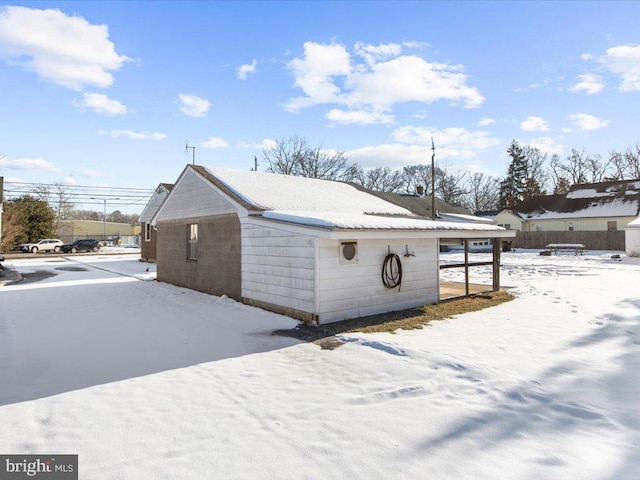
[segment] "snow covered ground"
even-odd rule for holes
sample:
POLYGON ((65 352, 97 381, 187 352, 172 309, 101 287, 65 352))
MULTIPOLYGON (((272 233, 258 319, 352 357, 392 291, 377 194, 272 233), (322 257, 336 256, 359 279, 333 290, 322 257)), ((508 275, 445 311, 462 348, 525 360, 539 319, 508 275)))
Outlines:
MULTIPOLYGON (((399 478, 464 479, 636 479, 640 468, 640 261, 610 259, 611 252, 541 257, 535 252, 503 253, 502 283, 513 287, 518 299, 494 308, 435 323, 422 330, 383 334, 347 334, 344 346, 332 351, 268 334, 272 330, 295 326, 293 320, 220 298, 153 281, 155 266, 135 261, 131 256, 90 256, 65 259, 43 258, 6 262, 26 276, 23 283, 0 287, 0 453, 79 454, 81 479, 267 478, 280 479, 378 479, 399 478)), ((471 279, 488 273, 478 266, 471 279)), ((449 270, 443 272, 449 279, 461 273, 449 270)))

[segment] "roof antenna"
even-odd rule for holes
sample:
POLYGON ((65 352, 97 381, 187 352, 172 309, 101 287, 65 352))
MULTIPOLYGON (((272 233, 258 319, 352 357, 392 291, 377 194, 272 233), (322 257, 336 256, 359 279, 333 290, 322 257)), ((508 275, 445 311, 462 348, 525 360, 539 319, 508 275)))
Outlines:
POLYGON ((432 147, 431 170, 431 194, 432 192, 431 199, 431 206, 432 220, 435 220, 436 216, 435 207, 435 146, 434 141, 432 136, 431 138, 432 147))
POLYGON ((195 146, 191 146, 187 143, 189 142, 187 140, 185 143, 185 153, 190 149, 192 149, 192 162, 195 166, 195 146))

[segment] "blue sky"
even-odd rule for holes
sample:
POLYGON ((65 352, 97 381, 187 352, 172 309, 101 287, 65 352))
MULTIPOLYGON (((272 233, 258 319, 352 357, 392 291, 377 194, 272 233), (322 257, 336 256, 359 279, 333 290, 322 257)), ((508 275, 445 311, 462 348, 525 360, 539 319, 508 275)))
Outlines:
POLYGON ((192 157, 185 153, 185 140, 196 147, 196 163, 249 170, 273 140, 298 135, 326 148, 344 150, 364 168, 383 166, 395 168, 430 161, 429 138, 434 137, 439 162, 500 177, 507 171, 506 148, 513 138, 564 158, 572 147, 607 156, 611 149, 623 150, 640 142, 639 116, 640 104, 640 2, 204 2, 0 2, 0 174, 10 181, 153 188, 161 182, 173 182, 192 157))

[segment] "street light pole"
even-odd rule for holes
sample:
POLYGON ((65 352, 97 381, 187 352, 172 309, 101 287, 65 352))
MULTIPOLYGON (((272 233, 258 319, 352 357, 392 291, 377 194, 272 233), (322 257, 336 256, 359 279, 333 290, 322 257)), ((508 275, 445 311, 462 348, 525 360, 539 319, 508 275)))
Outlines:
POLYGON ((120 198, 112 198, 110 199, 106 198, 102 198, 90 197, 91 199, 98 200, 102 200, 104 205, 103 216, 103 240, 104 241, 106 246, 106 232, 107 228, 106 227, 107 201, 110 200, 120 200, 120 198))

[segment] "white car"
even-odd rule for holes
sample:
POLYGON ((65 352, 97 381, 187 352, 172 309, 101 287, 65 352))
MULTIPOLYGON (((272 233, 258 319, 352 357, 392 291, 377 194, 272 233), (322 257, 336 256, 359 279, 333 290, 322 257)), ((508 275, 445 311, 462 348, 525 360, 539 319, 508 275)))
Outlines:
POLYGON ((40 251, 48 251, 59 252, 63 243, 60 239, 42 239, 34 243, 29 243, 20 245, 20 250, 24 252, 29 252, 36 253, 40 251))

